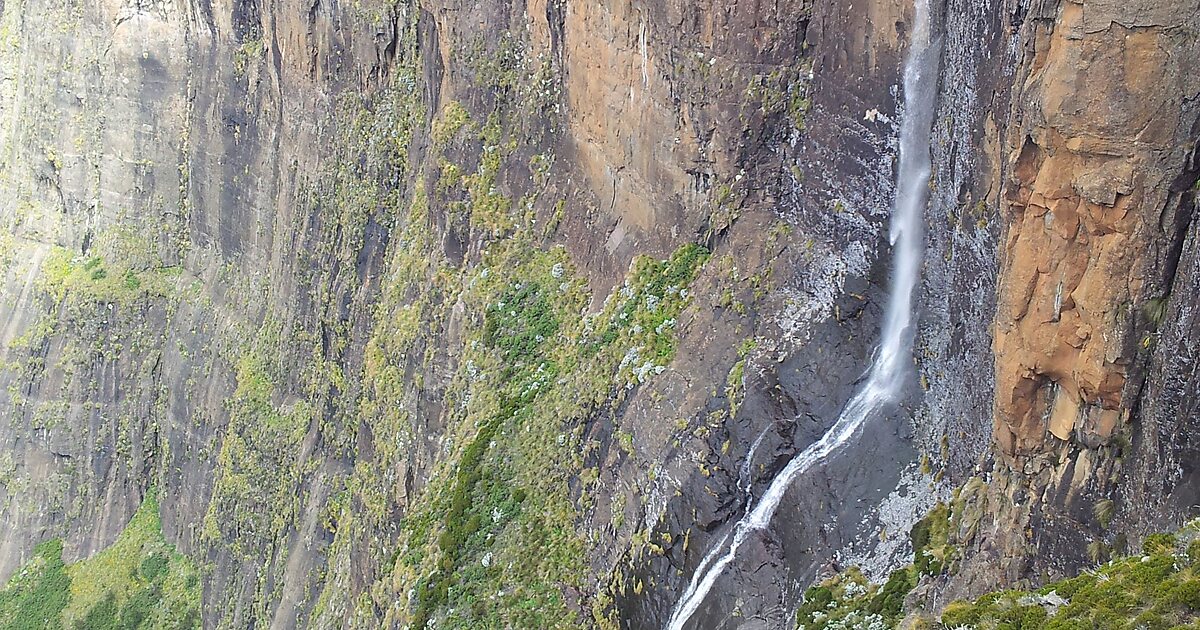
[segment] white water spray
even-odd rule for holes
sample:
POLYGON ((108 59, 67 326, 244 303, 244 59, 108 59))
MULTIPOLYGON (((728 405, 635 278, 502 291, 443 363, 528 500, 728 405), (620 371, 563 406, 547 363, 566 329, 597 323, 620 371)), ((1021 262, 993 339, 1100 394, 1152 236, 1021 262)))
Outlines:
POLYGON ((751 534, 767 527, 787 489, 796 478, 836 451, 854 437, 871 414, 895 402, 900 392, 911 356, 913 296, 918 281, 923 251, 923 211, 926 204, 931 167, 929 151, 940 51, 931 34, 929 0, 916 0, 914 26, 910 47, 904 69, 904 109, 900 135, 900 149, 896 196, 891 212, 890 241, 893 247, 893 265, 890 294, 874 360, 863 384, 847 404, 838 419, 824 436, 792 459, 772 481, 762 496, 734 527, 731 536, 728 531, 703 559, 673 611, 667 625, 668 630, 681 630, 698 609, 717 579, 734 559, 740 547, 751 534))

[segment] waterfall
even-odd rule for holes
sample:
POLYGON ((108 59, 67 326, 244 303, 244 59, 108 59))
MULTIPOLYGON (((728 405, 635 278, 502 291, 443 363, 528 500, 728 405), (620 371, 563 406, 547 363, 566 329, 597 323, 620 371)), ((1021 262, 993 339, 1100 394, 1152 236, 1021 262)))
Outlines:
POLYGON ((891 286, 877 349, 865 382, 849 401, 835 423, 823 437, 794 457, 773 480, 759 499, 724 537, 708 552, 673 610, 667 625, 668 630, 681 630, 699 607, 717 579, 734 559, 740 547, 751 534, 767 527, 787 489, 796 478, 824 460, 853 438, 872 414, 895 402, 899 396, 911 355, 914 292, 918 283, 923 252, 923 213, 927 198, 930 173, 930 135, 935 103, 940 49, 931 32, 929 0, 916 0, 913 32, 904 70, 904 109, 901 127, 896 194, 892 207, 889 237, 893 250, 891 286))

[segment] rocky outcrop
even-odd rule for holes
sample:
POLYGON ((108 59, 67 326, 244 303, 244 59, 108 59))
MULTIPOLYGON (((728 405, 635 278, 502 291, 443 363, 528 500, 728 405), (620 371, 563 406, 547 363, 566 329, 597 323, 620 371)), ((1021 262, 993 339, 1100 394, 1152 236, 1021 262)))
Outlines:
POLYGON ((1196 423, 1195 412, 1175 406, 1169 418, 1161 416, 1162 383, 1183 379, 1193 369, 1190 355, 1158 345, 1174 326, 1166 314, 1192 298, 1171 286, 1186 281, 1187 256, 1180 257, 1186 235, 1193 227, 1197 119, 1194 40, 1180 34, 1196 27, 1196 7, 1150 3, 1060 3, 1032 5, 1019 26, 1022 45, 999 171, 1003 173, 1004 245, 1000 259, 995 326, 995 457, 984 465, 991 475, 987 497, 992 522, 963 537, 969 560, 936 601, 982 593, 996 582, 1034 584, 1048 577, 1069 575, 1091 557, 1122 551, 1147 533, 1176 526, 1185 518, 1192 484, 1181 466, 1148 469, 1192 452, 1187 439, 1166 447, 1162 439, 1196 423))
POLYGON ((1173 260, 1189 209, 1180 205, 1180 179, 1186 179, 1196 116, 1188 103, 1197 93, 1189 41, 1178 33, 1196 22, 1195 7, 1137 3, 1105 4, 1065 2, 1037 7, 1027 19, 1026 50, 1008 145, 1010 172, 1005 194, 1007 229, 995 339, 997 362, 996 440, 1005 454, 1038 452, 1074 438, 1092 449, 1107 442, 1127 421, 1138 396, 1143 368, 1137 354, 1148 326, 1147 303, 1166 299, 1173 260))

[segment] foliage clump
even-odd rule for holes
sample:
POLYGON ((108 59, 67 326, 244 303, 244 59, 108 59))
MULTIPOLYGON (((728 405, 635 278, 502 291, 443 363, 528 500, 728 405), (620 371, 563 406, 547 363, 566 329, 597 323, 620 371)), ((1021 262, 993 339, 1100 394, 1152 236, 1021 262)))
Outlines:
POLYGON ((461 282, 464 319, 473 320, 454 387, 461 397, 461 411, 453 439, 462 446, 433 478, 405 521, 395 571, 414 586, 401 625, 423 627, 434 619, 439 627, 504 628, 508 627, 577 628, 577 615, 568 608, 565 593, 585 590, 584 542, 576 529, 578 514, 569 481, 582 471, 582 422, 635 385, 663 370, 675 354, 674 322, 688 302, 687 289, 708 253, 697 245, 684 245, 667 259, 639 258, 633 263, 626 282, 614 290, 597 313, 586 314, 590 300, 585 280, 574 275, 564 249, 537 250, 515 239, 493 243, 479 268, 461 282))
POLYGON ((169 297, 173 294, 174 279, 180 275, 182 268, 141 265, 135 260, 119 256, 110 258, 102 256, 74 256, 65 248, 55 248, 44 264, 43 286, 56 302, 69 300, 80 303, 132 304, 139 299, 169 297))
POLYGON ((542 287, 534 282, 528 282, 508 290, 500 301, 488 308, 484 328, 484 340, 487 345, 500 351, 505 364, 506 374, 510 375, 525 366, 527 360, 537 355, 537 349, 557 332, 558 322, 542 287))
POLYGON ((113 545, 89 558, 67 566, 62 559, 63 544, 59 538, 37 545, 33 558, 0 591, 0 628, 7 630, 38 630, 56 628, 69 628, 91 630, 144 629, 189 630, 200 627, 200 606, 199 573, 193 564, 164 540, 159 517, 157 498, 152 490, 113 545))
POLYGON ((914 567, 919 575, 938 575, 944 572, 955 558, 956 548, 949 543, 951 523, 951 507, 939 502, 931 512, 915 524, 909 533, 914 556, 914 567))
POLYGON ((895 572, 884 586, 872 584, 858 569, 853 568, 809 589, 805 594, 804 601, 796 614, 796 629, 801 630, 833 630, 852 629, 883 630, 894 626, 900 616, 904 596, 912 587, 909 571, 903 569, 895 572))
POLYGON ((56 539, 39 544, 34 550, 33 558, 15 574, 0 592, 0 627, 11 630, 36 630, 61 627, 61 613, 70 600, 71 577, 67 574, 62 558, 62 540, 56 539))
POLYGON ((1134 630, 1138 628, 1161 629, 1193 627, 1200 622, 1200 566, 1195 553, 1200 526, 1194 522, 1182 530, 1179 535, 1157 534, 1149 536, 1143 544, 1142 553, 1114 560, 1072 578, 1049 583, 1036 591, 1003 591, 986 595, 972 602, 959 601, 950 604, 942 614, 940 622, 943 628, 962 627, 1067 630, 1105 628, 1134 630))
POLYGON ((954 571, 959 552, 952 535, 965 518, 968 503, 980 487, 973 483, 956 492, 950 504, 940 502, 912 527, 909 534, 913 555, 913 563, 893 571, 882 585, 870 583, 857 568, 853 568, 809 590, 797 615, 797 627, 812 630, 823 630, 839 628, 894 628, 906 614, 904 603, 907 596, 925 577, 942 575, 954 571))

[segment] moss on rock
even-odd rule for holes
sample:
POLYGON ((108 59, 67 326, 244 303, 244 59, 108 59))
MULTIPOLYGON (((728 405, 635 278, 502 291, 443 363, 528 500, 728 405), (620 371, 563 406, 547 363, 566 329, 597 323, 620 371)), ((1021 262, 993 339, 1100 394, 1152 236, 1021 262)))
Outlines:
POLYGON ((61 628, 96 630, 105 629, 157 629, 182 630, 200 627, 200 599, 199 572, 190 560, 176 551, 163 537, 156 493, 151 491, 124 530, 113 544, 90 558, 68 565, 62 561, 63 541, 56 539, 38 545, 33 558, 0 591, 0 628, 15 630, 61 628))

